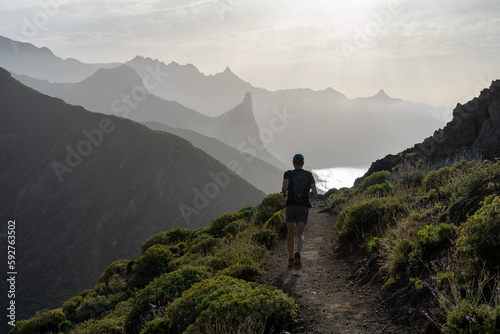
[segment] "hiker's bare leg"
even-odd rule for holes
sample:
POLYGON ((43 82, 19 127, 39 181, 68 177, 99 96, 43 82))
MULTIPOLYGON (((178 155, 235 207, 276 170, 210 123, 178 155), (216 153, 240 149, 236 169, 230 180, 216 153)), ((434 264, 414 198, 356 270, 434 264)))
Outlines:
POLYGON ((288 249, 289 253, 289 258, 292 259, 294 258, 294 253, 295 233, 295 227, 296 223, 294 222, 287 222, 288 231, 287 242, 288 249))
POLYGON ((297 248, 297 252, 300 253, 302 249, 304 241, 304 233, 306 225, 306 224, 302 222, 298 222, 296 225, 296 230, 297 248))

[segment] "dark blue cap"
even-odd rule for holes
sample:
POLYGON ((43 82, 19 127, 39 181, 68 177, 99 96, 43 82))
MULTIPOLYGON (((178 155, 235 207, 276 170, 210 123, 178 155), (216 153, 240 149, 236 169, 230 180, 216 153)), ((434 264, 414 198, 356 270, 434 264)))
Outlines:
POLYGON ((304 158, 302 154, 295 154, 293 158, 293 163, 302 164, 304 163, 304 158))

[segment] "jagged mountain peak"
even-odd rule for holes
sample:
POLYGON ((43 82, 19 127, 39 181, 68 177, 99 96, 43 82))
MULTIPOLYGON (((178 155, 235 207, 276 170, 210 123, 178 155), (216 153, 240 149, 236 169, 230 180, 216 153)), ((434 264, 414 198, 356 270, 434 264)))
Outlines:
POLYGON ((117 67, 110 69, 102 68, 96 71, 93 75, 86 79, 82 81, 83 84, 96 82, 101 85, 105 83, 114 85, 118 83, 135 86, 136 85, 142 85, 142 80, 139 76, 134 70, 134 69, 126 65, 121 65, 117 67))

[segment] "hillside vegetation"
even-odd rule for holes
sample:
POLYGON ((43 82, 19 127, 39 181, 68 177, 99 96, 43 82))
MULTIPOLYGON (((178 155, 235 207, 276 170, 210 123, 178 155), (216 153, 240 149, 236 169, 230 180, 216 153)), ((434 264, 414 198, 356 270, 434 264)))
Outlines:
MULTIPOLYGON (((431 325, 421 329, 428 333, 500 333, 499 260, 500 244, 500 161, 464 160, 433 170, 422 162, 399 165, 392 172, 382 171, 371 174, 354 188, 344 188, 329 197, 325 206, 338 217, 333 230, 339 241, 337 252, 369 256, 370 260, 353 276, 359 281, 383 281, 382 289, 402 295, 403 303, 411 303, 431 325)), ((293 299, 275 287, 255 283, 255 278, 261 274, 261 264, 269 249, 286 231, 283 215, 284 201, 278 193, 265 198, 260 205, 226 213, 214 219, 208 227, 192 230, 181 228, 159 233, 148 240, 141 247, 141 256, 133 260, 119 260, 105 270, 94 288, 83 292, 63 303, 61 308, 39 312, 30 319, 17 322, 11 333, 53 332, 92 333, 263 333, 290 328, 296 320, 297 305, 293 299)))
POLYGON ((265 333, 283 328, 294 322, 297 308, 294 300, 275 287, 255 283, 254 279, 261 273, 261 263, 268 250, 286 230, 283 214, 284 202, 281 194, 274 194, 265 198, 260 205, 244 208, 237 212, 228 212, 214 219, 209 226, 195 230, 179 228, 157 234, 142 244, 140 256, 133 260, 120 260, 113 263, 104 271, 93 289, 87 290, 64 302, 61 308, 37 312, 31 319, 18 321, 10 333, 127 333, 226 333, 230 330, 234 333, 265 333))
POLYGON ((392 172, 382 171, 373 173, 352 189, 344 189, 330 196, 327 202, 328 208, 338 216, 334 229, 341 243, 340 250, 369 255, 370 260, 358 273, 358 278, 365 280, 381 279, 384 283, 383 289, 400 293, 407 304, 411 303, 433 324, 425 332, 462 333, 500 333, 500 296, 499 292, 500 242, 500 162, 476 160, 463 160, 442 168, 432 170, 416 159, 411 163, 399 164, 392 172))

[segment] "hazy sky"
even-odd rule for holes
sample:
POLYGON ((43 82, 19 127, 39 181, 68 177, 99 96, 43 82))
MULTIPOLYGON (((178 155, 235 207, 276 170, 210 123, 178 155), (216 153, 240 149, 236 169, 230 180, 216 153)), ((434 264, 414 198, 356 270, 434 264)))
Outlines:
POLYGON ((192 63, 205 74, 214 74, 229 66, 238 76, 256 86, 274 90, 284 88, 306 88, 321 89, 331 87, 345 94, 350 98, 375 95, 381 88, 393 97, 454 107, 457 102, 466 102, 494 80, 500 78, 500 0, 351 0, 347 1, 325 0, 145 0, 141 1, 97 0, 0 0, 0 35, 39 46, 46 46, 61 58, 75 58, 85 62, 124 62, 139 54, 166 62, 175 61, 181 64, 192 63))

